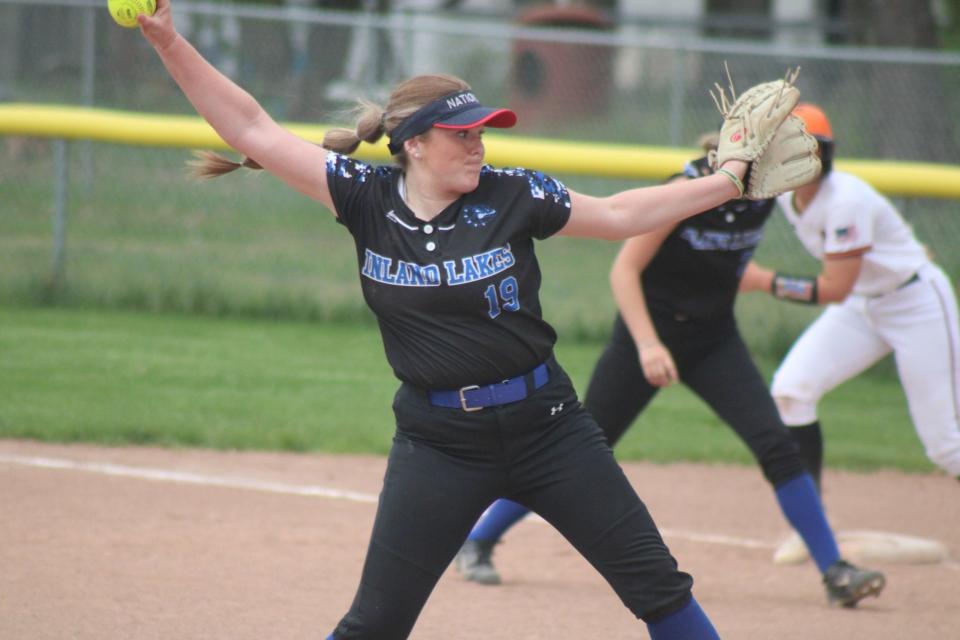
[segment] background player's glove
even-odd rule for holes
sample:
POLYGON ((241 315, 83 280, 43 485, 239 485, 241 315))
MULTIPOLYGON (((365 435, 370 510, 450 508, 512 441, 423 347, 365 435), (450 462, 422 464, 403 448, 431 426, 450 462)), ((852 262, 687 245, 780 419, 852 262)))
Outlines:
POLYGON ((737 99, 728 68, 727 72, 730 94, 730 99, 720 84, 715 84, 716 94, 711 89, 710 94, 724 119, 720 133, 714 169, 721 167, 726 161, 734 159, 752 162, 759 159, 773 139, 778 129, 799 101, 800 91, 793 85, 799 73, 798 68, 788 71, 784 79, 754 85, 737 99))
POLYGON ((790 114, 779 128, 766 150, 750 167, 745 193, 745 197, 754 200, 761 200, 773 197, 813 181, 821 172, 821 163, 817 152, 819 143, 812 135, 808 133, 802 120, 796 116, 790 114))

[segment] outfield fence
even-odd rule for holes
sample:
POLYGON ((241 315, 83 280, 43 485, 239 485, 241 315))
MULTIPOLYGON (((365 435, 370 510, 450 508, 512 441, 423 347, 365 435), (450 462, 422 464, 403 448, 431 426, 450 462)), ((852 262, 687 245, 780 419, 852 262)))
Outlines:
MULTIPOLYGON (((706 90, 723 78, 723 62, 727 61, 740 88, 782 75, 789 66, 803 66, 799 84, 805 98, 821 104, 835 120, 842 156, 955 163, 960 161, 959 133, 951 115, 960 110, 960 53, 827 47, 815 30, 774 42, 709 40, 699 36, 696 24, 670 29, 644 22, 614 23, 581 19, 579 28, 557 27, 546 17, 505 19, 499 14, 461 14, 449 11, 408 9, 379 14, 310 9, 303 0, 282 7, 175 0, 178 27, 218 67, 252 91, 277 119, 304 122, 330 122, 357 97, 380 98, 398 79, 421 72, 446 71, 468 79, 486 102, 508 104, 521 113, 518 135, 674 147, 691 145, 701 133, 717 126, 718 117, 706 90)), ((191 110, 136 30, 118 28, 110 19, 103 0, 0 0, 0 100, 70 104, 149 112, 187 113, 191 110)))

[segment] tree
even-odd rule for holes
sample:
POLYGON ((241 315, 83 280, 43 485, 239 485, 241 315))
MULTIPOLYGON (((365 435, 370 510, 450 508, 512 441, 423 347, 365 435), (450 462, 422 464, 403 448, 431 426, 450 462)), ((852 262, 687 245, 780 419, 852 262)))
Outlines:
POLYGON ((845 15, 850 43, 855 45, 889 47, 907 47, 917 49, 936 49, 940 47, 936 23, 933 12, 933 3, 929 1, 907 0, 845 0, 845 15))
MULTIPOLYGON (((960 91, 960 75, 956 67, 924 64, 879 63, 869 66, 869 100, 863 100, 862 105, 869 108, 875 131, 882 132, 877 138, 878 150, 882 157, 957 162, 955 132, 951 115, 960 91)), ((905 0, 847 0, 840 4, 846 24, 849 44, 882 48, 939 49, 939 35, 931 1, 905 0)), ((954 7, 960 4, 957 0, 952 0, 954 7)))
POLYGON ((942 0, 942 4, 946 15, 946 22, 942 28, 942 46, 946 49, 960 49, 960 0, 942 0))
POLYGON ((772 0, 706 0, 705 7, 705 14, 704 35, 711 37, 757 39, 769 39, 771 35, 773 26, 771 22, 772 0))

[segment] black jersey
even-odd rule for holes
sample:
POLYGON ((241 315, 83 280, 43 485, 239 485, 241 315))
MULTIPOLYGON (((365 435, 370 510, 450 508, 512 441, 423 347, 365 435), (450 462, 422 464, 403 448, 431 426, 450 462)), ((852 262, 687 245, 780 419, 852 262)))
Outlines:
MULTIPOLYGON (((680 318, 694 320, 711 320, 732 316, 740 279, 762 236, 762 228, 773 209, 776 200, 770 199, 760 201, 732 200, 681 222, 672 230, 642 274, 642 282, 648 307, 652 313, 664 313, 680 318)), ((708 171, 705 157, 688 164, 683 173, 696 178, 708 171)))
POLYGON ((458 199, 429 222, 417 219, 400 197, 398 186, 402 173, 398 167, 372 166, 336 153, 329 153, 326 167, 329 187, 339 221, 349 229, 355 241, 364 298, 378 320, 388 361, 399 379, 425 389, 454 389, 467 385, 492 383, 529 372, 550 356, 557 333, 542 318, 539 294, 541 275, 532 240, 547 238, 565 226, 570 214, 570 197, 563 184, 539 172, 517 169, 482 168, 478 188, 458 199))

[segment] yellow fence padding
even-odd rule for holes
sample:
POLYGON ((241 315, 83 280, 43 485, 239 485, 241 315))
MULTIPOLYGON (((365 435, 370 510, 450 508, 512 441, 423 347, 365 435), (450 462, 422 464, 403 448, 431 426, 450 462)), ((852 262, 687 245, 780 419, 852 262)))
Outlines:
MULTIPOLYGON (((226 145, 200 117, 156 114, 68 106, 20 103, 0 103, 0 135, 15 135, 96 141, 150 147, 178 147, 198 149, 226 149, 226 145)), ((675 172, 686 161, 698 154, 696 149, 575 142, 488 133, 485 137, 488 162, 496 166, 518 166, 538 169, 548 173, 586 175, 602 177, 659 180, 675 172)), ((859 176, 884 193, 895 196, 960 199, 960 165, 908 162, 837 159, 837 168, 859 176)), ((318 143, 330 125, 284 124, 301 137, 318 143)), ((362 144, 356 155, 367 160, 388 161, 389 155, 385 142, 376 145, 362 144)))

